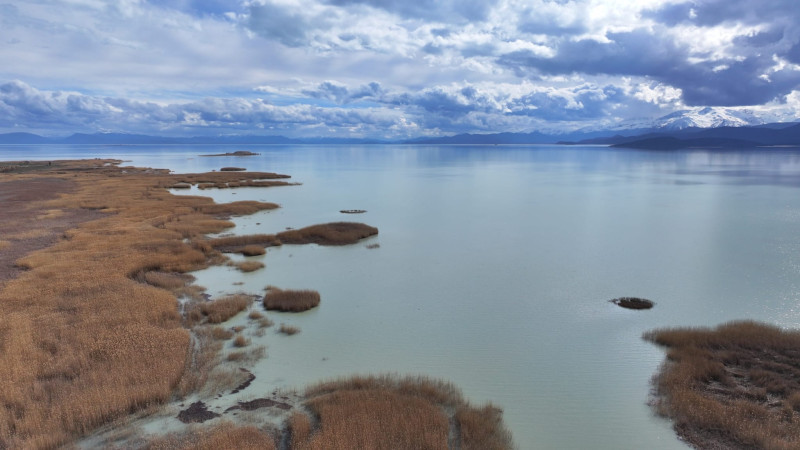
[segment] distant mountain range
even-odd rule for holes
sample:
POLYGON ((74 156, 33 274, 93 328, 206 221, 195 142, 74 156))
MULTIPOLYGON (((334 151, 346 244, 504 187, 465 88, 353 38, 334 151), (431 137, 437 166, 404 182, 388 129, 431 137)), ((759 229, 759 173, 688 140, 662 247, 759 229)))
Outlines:
POLYGON ((585 129, 562 134, 537 132, 523 133, 468 134, 439 137, 423 137, 399 141, 352 138, 290 138, 283 136, 260 136, 170 137, 117 133, 75 134, 65 137, 45 137, 29 133, 16 133, 0 134, 0 144, 31 144, 136 145, 205 144, 228 145, 263 144, 424 144, 496 145, 503 144, 590 144, 649 149, 673 149, 697 147, 713 147, 740 148, 766 146, 800 146, 800 122, 764 123, 764 118, 750 110, 726 108, 703 108, 675 112, 653 120, 627 121, 607 129, 585 129))

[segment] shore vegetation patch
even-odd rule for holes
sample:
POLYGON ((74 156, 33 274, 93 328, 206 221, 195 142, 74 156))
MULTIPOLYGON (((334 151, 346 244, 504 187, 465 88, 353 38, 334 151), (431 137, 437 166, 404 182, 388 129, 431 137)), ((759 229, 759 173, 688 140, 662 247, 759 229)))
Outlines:
POLYGON ((682 439, 697 448, 762 449, 800 449, 800 331, 780 329, 770 325, 750 321, 728 322, 715 328, 671 328, 652 331, 645 334, 643 338, 667 349, 667 359, 653 379, 655 394, 652 404, 658 413, 672 420, 675 430, 682 439))
POLYGON ((304 406, 307 412, 296 411, 288 420, 292 449, 354 449, 358 448, 403 450, 460 448, 470 450, 504 450, 513 448, 511 434, 503 427, 501 410, 490 404, 476 408, 466 401, 459 390, 450 383, 425 377, 357 376, 319 383, 306 388, 304 406))
POLYGON ((265 309, 286 312, 300 312, 308 310, 319 305, 321 297, 318 291, 310 290, 285 290, 270 286, 263 298, 263 304, 265 309))

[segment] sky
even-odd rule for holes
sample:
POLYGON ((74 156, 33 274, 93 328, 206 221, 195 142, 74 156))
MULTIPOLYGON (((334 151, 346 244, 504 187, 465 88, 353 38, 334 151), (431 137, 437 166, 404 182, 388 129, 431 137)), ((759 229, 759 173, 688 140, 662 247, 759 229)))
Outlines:
POLYGON ((674 111, 711 106, 750 110, 770 121, 793 121, 800 118, 800 9, 796 0, 415 0, 32 0, 0 2, 0 133, 27 132, 59 137, 76 132, 117 132, 180 136, 229 135, 237 134, 384 138, 391 139, 471 133, 520 132, 556 132, 610 127, 665 115, 674 111))

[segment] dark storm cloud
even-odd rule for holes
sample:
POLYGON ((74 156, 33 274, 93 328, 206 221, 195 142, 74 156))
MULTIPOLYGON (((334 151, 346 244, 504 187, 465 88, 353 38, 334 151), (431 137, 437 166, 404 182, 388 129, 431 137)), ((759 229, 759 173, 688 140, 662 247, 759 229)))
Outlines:
POLYGON ((766 47, 779 42, 784 38, 784 32, 782 28, 775 28, 777 29, 762 32, 749 36, 739 36, 734 39, 734 43, 738 46, 755 47, 759 48, 762 47, 766 47))
POLYGON ((612 42, 604 43, 592 39, 570 40, 562 40, 557 49, 557 55, 553 57, 544 57, 529 51, 520 51, 501 56, 498 63, 512 68, 524 70, 532 68, 544 74, 561 74, 582 73, 594 75, 599 74, 630 75, 648 75, 667 72, 682 64, 688 56, 686 50, 678 47, 671 41, 661 39, 643 30, 638 30, 627 33, 609 33, 608 37, 612 42))
MULTIPOLYGON (((800 72, 787 67, 777 71, 771 70, 775 63, 770 53, 755 53, 743 57, 693 62, 688 47, 677 44, 665 34, 657 35, 642 29, 624 33, 611 33, 607 35, 610 42, 601 42, 591 39, 573 40, 562 40, 554 57, 543 57, 528 51, 511 53, 501 57, 498 62, 513 69, 523 76, 570 74, 608 75, 648 77, 682 90, 685 103, 691 106, 715 105, 720 106, 754 105, 768 102, 781 97, 800 87, 800 72)), ((777 32, 763 36, 755 35, 749 43, 759 44, 776 38, 777 32)))

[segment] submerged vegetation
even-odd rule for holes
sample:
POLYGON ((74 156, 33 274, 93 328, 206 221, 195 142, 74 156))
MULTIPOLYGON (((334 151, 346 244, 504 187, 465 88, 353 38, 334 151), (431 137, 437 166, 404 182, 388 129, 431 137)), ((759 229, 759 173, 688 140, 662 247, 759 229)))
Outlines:
POLYGON ((773 326, 749 321, 725 323, 713 329, 703 328, 681 328, 656 330, 645 334, 643 338, 667 348, 667 360, 653 380, 656 396, 653 403, 658 413, 671 419, 677 432, 683 439, 697 448, 786 449, 800 448, 800 331, 785 331, 773 326))

